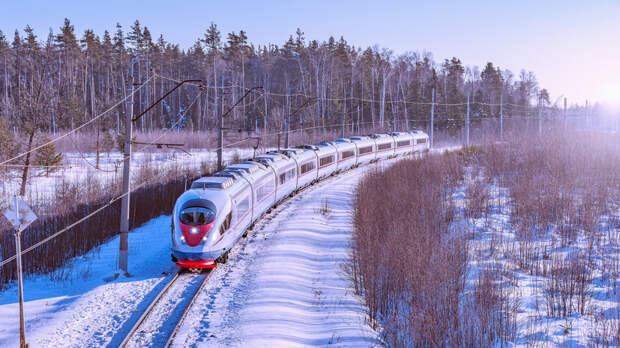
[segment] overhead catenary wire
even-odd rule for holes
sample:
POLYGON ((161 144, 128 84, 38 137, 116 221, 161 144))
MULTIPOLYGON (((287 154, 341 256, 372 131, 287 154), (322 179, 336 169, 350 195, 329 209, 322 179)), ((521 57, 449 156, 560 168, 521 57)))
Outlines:
MULTIPOLYGON (((87 220, 111 205, 115 202, 127 195, 132 193, 150 183, 149 181, 145 181, 134 187, 128 192, 120 195, 110 200, 106 204, 92 212, 51 235, 38 242, 21 252, 22 256, 31 251, 55 238, 81 223, 87 220)), ((259 134, 219 147, 210 150, 215 151, 234 146, 255 138, 264 138, 283 134, 287 131, 280 131, 264 134, 259 134)), ((316 129, 323 129, 332 127, 337 128, 342 126, 342 123, 335 123, 330 125, 322 125, 289 130, 290 133, 305 131, 316 129)), ((354 122, 345 123, 344 126, 368 124, 378 124, 380 123, 389 124, 388 120, 383 122, 376 120, 378 121, 354 122)), ((16 254, 0 262, 0 267, 2 267, 16 258, 16 254)), ((411 122, 427 122, 427 119, 414 119, 407 121, 411 122)), ((479 117, 473 119, 479 119, 490 118, 494 119, 497 117, 479 117)), ((447 119, 451 121, 463 121, 463 119, 447 119)), ((506 118, 532 118, 530 117, 518 117, 503 117, 506 118)), ((173 161, 177 161, 180 159, 176 159, 173 161)), ((156 140, 151 143, 152 145, 156 140)))
MULTIPOLYGON (((383 102, 386 104, 393 103, 403 103, 409 105, 425 105, 429 106, 434 104, 436 106, 466 106, 467 102, 450 103, 432 102, 424 102, 408 101, 401 99, 388 99, 384 100, 378 99, 362 98, 354 96, 344 97, 318 97, 299 92, 289 94, 264 91, 262 94, 265 95, 281 97, 298 97, 315 98, 319 100, 340 102, 345 101, 355 100, 355 101, 380 103, 383 102)), ((251 88, 238 85, 220 86, 207 86, 198 84, 188 83, 191 86, 207 89, 217 89, 217 90, 233 88, 239 88, 247 90, 251 88)), ((479 101, 470 101, 470 105, 475 105, 494 106, 498 107, 502 104, 498 103, 487 103, 479 101)), ((535 108, 535 106, 522 105, 511 103, 503 103, 504 106, 527 109, 535 108)), ((180 80, 156 74, 155 75, 163 79, 178 83, 182 81, 180 80)))
POLYGON ((115 104, 107 109, 103 112, 89 120, 77 127, 72 129, 66 133, 40 145, 35 147, 34 148, 19 154, 0 163, 0 165, 6 164, 14 160, 24 156, 56 142, 63 138, 64 138, 91 124, 102 117, 106 115, 112 111, 141 89, 151 80, 156 76, 153 75, 138 87, 134 89, 130 94, 123 98, 115 104))

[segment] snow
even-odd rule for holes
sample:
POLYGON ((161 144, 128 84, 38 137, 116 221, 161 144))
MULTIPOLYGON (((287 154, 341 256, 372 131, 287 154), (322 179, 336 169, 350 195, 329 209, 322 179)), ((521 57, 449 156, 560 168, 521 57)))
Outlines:
MULTIPOLYGON (((77 183, 86 182, 89 177, 94 178, 103 184, 120 180, 122 176, 122 154, 118 152, 112 152, 108 154, 100 154, 100 171, 94 168, 96 160, 94 153, 64 153, 62 168, 48 176, 44 176, 39 169, 35 169, 30 172, 27 184, 27 202, 34 203, 49 199, 54 197, 56 187, 64 182, 77 183)), ((145 166, 162 168, 171 167, 175 165, 190 169, 200 169, 202 163, 216 164, 217 158, 216 152, 202 149, 193 149, 188 154, 181 152, 137 152, 132 155, 132 168, 139 168, 145 166)), ((21 170, 11 170, 6 178, 2 178, 2 183, 0 187, 0 202, 7 202, 10 197, 19 192, 21 181, 21 170)), ((225 161, 238 157, 242 159, 252 157, 254 153, 253 149, 243 148, 232 148, 223 150, 223 157, 225 161)), ((140 171, 134 170, 132 175, 137 175, 140 171)))
MULTIPOLYGON (((601 326, 607 325, 612 328, 612 322, 618 320, 620 309, 620 292, 616 291, 616 285, 600 268, 600 262, 592 262, 592 266, 598 264, 592 272, 593 281, 589 283, 587 309, 585 314, 574 313, 566 318, 548 315, 546 308, 545 289, 545 281, 549 280, 549 275, 537 275, 520 267, 515 261, 513 253, 518 253, 519 240, 511 222, 511 205, 508 201, 508 189, 490 184, 489 189, 493 203, 490 215, 469 220, 476 234, 476 238, 471 241, 468 282, 471 287, 478 279, 478 270, 495 264, 503 266, 505 271, 502 276, 509 281, 504 282, 505 292, 513 303, 519 303, 516 315, 517 327, 515 346, 573 346, 584 347, 594 345, 593 338, 602 331, 601 326), (595 320, 596 313, 605 313, 604 320, 595 320), (499 203, 500 199, 504 202, 502 207, 499 203)), ((584 251, 590 248, 587 238, 580 236, 572 246, 550 248, 553 230, 546 235, 533 240, 526 248, 531 249, 547 250, 549 259, 559 256, 564 257, 571 251, 584 251)), ((602 238, 598 241, 605 255, 598 255, 594 249, 594 259, 605 258, 620 260, 620 250, 617 243, 618 237, 602 238)), ((620 236, 620 230, 608 232, 610 236, 620 236)), ((608 332, 607 337, 613 337, 613 332, 608 332)))
MULTIPOLYGON (((50 275, 29 276, 24 279, 24 301, 27 339, 31 347, 93 347, 120 343, 123 338, 121 334, 129 331, 131 325, 160 289, 165 279, 163 274, 175 270, 170 261, 169 216, 161 216, 134 230, 129 235, 129 255, 131 278, 120 277, 113 282, 107 282, 103 279, 114 275, 117 269, 119 238, 115 238, 84 256, 73 259, 67 266, 50 275)), ((18 346, 19 337, 17 291, 16 285, 0 293, 0 346, 18 346)))
MULTIPOLYGON (((232 250, 228 263, 217 268, 207 283, 176 338, 175 346, 323 346, 333 344, 340 346, 381 346, 378 333, 365 322, 366 310, 361 298, 354 294, 345 266, 349 256, 352 232, 351 211, 355 188, 362 174, 373 165, 356 169, 324 181, 283 203, 258 223, 254 230, 232 250)), ((67 266, 50 275, 28 276, 24 283, 26 331, 29 345, 39 347, 93 347, 118 345, 142 313, 166 283, 175 268, 170 261, 169 216, 162 216, 129 233, 130 278, 121 277, 110 282, 103 280, 116 272, 119 241, 116 237, 84 256, 73 259, 67 266)), ((0 346, 15 346, 19 340, 17 290, 14 285, 0 293, 0 346)))
POLYGON ((227 264, 216 269, 215 273, 190 311, 174 342, 174 346, 297 347, 337 345, 335 346, 380 346, 381 342, 377 332, 366 323, 366 311, 361 298, 354 294, 351 281, 346 271, 353 228, 351 214, 355 188, 362 174, 371 167, 363 167, 324 182, 284 203, 258 225, 251 239, 242 243, 233 251, 227 264))

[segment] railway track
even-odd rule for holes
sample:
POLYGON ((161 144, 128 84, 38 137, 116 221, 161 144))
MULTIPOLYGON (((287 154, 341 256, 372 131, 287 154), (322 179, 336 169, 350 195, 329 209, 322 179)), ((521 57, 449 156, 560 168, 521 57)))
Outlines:
POLYGON ((193 304, 212 273, 210 270, 198 274, 180 270, 168 280, 164 287, 157 295, 133 326, 119 347, 135 347, 154 346, 169 347, 193 304))

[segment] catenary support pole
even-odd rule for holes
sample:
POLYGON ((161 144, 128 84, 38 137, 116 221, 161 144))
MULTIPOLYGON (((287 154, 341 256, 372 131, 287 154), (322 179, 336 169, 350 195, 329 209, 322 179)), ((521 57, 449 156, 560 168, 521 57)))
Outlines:
POLYGON ((125 124, 125 139, 124 150, 123 173, 123 184, 122 182, 123 196, 121 206, 120 236, 119 255, 119 268, 125 276, 129 276, 128 267, 128 238, 129 222, 130 200, 130 174, 131 158, 132 122, 134 110, 134 70, 133 72, 134 63, 138 62, 137 58, 132 58, 131 63, 131 76, 130 80, 131 86, 130 88, 131 98, 129 102, 129 111, 126 115, 125 124))
POLYGON ((433 129, 435 129, 435 87, 433 87, 431 94, 431 121, 430 138, 430 142, 431 150, 433 147, 433 129))
MULTIPOLYGON (((218 167, 218 171, 223 169, 223 146, 224 148, 223 139, 223 103, 224 105, 223 94, 220 98, 220 102, 222 106, 219 110, 218 136, 218 147, 217 151, 218 167)), ((224 86, 224 75, 221 78, 221 87, 223 92, 224 86)), ((216 104, 216 110, 218 107, 216 104)))
POLYGON ((500 140, 503 140, 503 94, 504 93, 500 94, 500 140))
POLYGON ((285 141, 284 146, 285 148, 289 148, 289 143, 290 123, 290 112, 291 114, 290 107, 290 87, 287 91, 286 102, 286 109, 285 130, 285 141))
POLYGON ((434 136, 433 138, 434 132, 434 108, 435 90, 436 89, 432 88, 432 94, 431 107, 430 126, 430 148, 433 148, 433 142, 434 136))
POLYGON ((538 109, 538 135, 541 136, 542 134, 542 98, 539 94, 538 109))
POLYGON ((565 96, 564 101, 564 127, 566 130, 567 126, 567 99, 565 96))
POLYGON ((468 94, 467 99, 467 103, 466 122, 466 146, 469 147, 470 143, 469 135, 470 129, 469 131, 470 107, 470 97, 468 94))

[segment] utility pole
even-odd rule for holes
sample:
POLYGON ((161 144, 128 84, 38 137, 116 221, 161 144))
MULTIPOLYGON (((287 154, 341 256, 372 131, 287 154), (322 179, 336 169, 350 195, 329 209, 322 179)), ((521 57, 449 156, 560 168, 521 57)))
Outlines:
POLYGON ((123 173, 123 181, 122 185, 123 193, 121 208, 120 234, 119 257, 119 268, 125 276, 129 276, 128 267, 128 238, 129 222, 130 200, 130 176, 131 156, 132 124, 134 109, 134 90, 135 86, 134 73, 134 64, 140 61, 140 58, 134 57, 131 59, 130 82, 131 86, 130 91, 131 98, 128 104, 129 111, 126 115, 125 122, 125 139, 124 150, 123 173))
POLYGON ((37 219, 37 217, 26 203, 22 201, 21 197, 15 196, 14 197, 13 211, 10 207, 11 205, 9 202, 9 207, 3 210, 2 213, 13 227, 15 232, 15 238, 16 254, 15 256, 17 268, 18 292, 19 309, 20 343, 19 348, 28 348, 28 344, 26 343, 25 332, 24 306, 23 295, 22 259, 21 240, 21 233, 33 222, 37 219))
POLYGON ((433 142, 434 122, 434 108, 435 90, 433 86, 432 91, 431 109, 430 124, 430 148, 433 148, 433 142))
POLYGON ((585 103, 585 118, 586 128, 590 128, 590 119, 588 115, 588 100, 586 100, 585 103))
POLYGON ((565 96, 564 101, 564 127, 566 130, 567 126, 567 99, 565 96))
MULTIPOLYGON (((20 342, 20 348, 27 348, 28 346, 26 342, 25 333, 25 325, 23 303, 23 287, 22 268, 21 245, 21 233, 19 229, 15 229, 16 253, 17 272, 18 282, 18 286, 19 308, 20 342)), ((17 200, 15 198, 16 211, 18 212, 17 200)))
POLYGON ((290 88, 287 89, 286 104, 286 110, 285 129, 285 142, 284 146, 285 148, 289 148, 289 141, 290 121, 290 88))
POLYGON ((466 123, 466 146, 468 147, 470 146, 469 131, 470 133, 469 127, 470 109, 470 97, 468 94, 467 99, 467 104, 466 123))
POLYGON ((500 140, 503 140, 503 91, 500 95, 500 140))
POLYGON ((542 134, 542 98, 541 94, 539 94, 538 107, 538 135, 541 136, 542 134))
MULTIPOLYGON (((219 118, 219 124, 218 149, 217 153, 218 157, 218 170, 222 170, 223 168, 222 154, 223 146, 223 129, 224 131, 223 122, 224 118, 250 94, 254 90, 264 88, 261 86, 257 86, 251 88, 229 108, 224 114, 223 109, 223 100, 222 103, 222 111, 219 118)), ((223 76, 222 78, 222 88, 223 86, 223 76)))
POLYGON ((345 121, 346 103, 346 93, 344 85, 344 82, 343 85, 343 101, 342 118, 342 122, 341 120, 342 125, 341 134, 341 138, 344 138, 345 130, 345 121))
MULTIPOLYGON (((25 348, 28 346, 26 342, 25 333, 25 325, 23 305, 23 289, 22 266, 21 243, 21 232, 19 226, 15 230, 16 254, 18 285, 19 309, 20 335, 20 348, 25 348)), ((15 207, 15 211, 17 215, 17 219, 20 220, 18 199, 17 196, 14 199, 15 207)))
MULTIPOLYGON (((218 171, 223 169, 223 112, 220 111, 219 114, 220 115, 218 125, 218 147, 217 149, 218 171)), ((220 99, 223 99, 223 94, 222 96, 220 99)), ((223 104, 223 100, 221 100, 222 105, 223 104)), ((218 109, 218 106, 216 105, 216 109, 218 109)))
MULTIPOLYGON (((119 268, 126 277, 130 276, 128 269, 128 239, 130 206, 130 185, 131 163, 132 132, 133 122, 137 121, 166 97, 186 82, 203 82, 200 80, 186 80, 179 83, 153 104, 134 118, 134 93, 135 89, 134 70, 134 65, 142 61, 149 62, 148 58, 134 57, 131 60, 130 78, 131 84, 130 90, 131 98, 127 103, 129 106, 129 111, 126 115, 125 124, 125 138, 124 149, 123 172, 123 182, 122 186, 123 192, 121 207, 120 236, 119 255, 119 268)), ((114 277, 118 277, 118 272, 114 277)))

